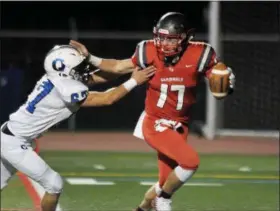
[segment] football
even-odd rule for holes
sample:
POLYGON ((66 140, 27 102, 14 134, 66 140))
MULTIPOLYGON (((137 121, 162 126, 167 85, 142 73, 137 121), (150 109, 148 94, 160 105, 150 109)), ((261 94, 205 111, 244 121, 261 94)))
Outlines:
POLYGON ((212 70, 209 77, 209 86, 212 93, 214 97, 219 98, 225 97, 228 94, 229 84, 230 86, 229 81, 230 72, 225 64, 220 62, 215 65, 212 70))

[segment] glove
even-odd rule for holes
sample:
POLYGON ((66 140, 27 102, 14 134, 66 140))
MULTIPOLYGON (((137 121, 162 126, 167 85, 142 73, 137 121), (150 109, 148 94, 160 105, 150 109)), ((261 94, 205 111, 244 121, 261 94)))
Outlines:
POLYGON ((229 95, 233 93, 235 88, 235 75, 231 68, 229 67, 228 66, 228 70, 230 73, 229 80, 230 86, 229 84, 229 89, 228 93, 229 95))

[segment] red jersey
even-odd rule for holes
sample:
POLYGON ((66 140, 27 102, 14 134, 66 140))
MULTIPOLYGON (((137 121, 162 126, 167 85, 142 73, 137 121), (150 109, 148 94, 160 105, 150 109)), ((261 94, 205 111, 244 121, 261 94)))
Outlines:
POLYGON ((173 66, 165 66, 163 61, 158 58, 157 50, 153 40, 143 41, 139 43, 132 58, 133 63, 137 66, 144 68, 153 64, 157 69, 155 74, 148 83, 145 104, 145 110, 148 115, 158 118, 163 118, 186 123, 189 119, 190 109, 192 105, 196 102, 196 87, 201 77, 201 75, 208 76, 213 65, 217 63, 215 51, 209 44, 201 42, 190 42, 187 48, 178 62, 173 66))

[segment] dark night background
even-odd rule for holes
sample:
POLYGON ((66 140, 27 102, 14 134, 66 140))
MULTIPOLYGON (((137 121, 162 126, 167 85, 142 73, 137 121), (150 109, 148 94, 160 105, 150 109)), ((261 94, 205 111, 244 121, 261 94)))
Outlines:
MULTIPOLYGON (((63 44, 68 43, 71 36, 69 18, 75 19, 78 32, 85 31, 112 31, 142 33, 143 32, 150 33, 150 37, 142 37, 147 40, 152 36, 152 28, 156 20, 163 14, 170 11, 178 11, 185 14, 198 33, 207 35, 208 30, 206 12, 208 2, 109 2, 1 2, 1 32, 9 30, 27 31, 32 30, 68 31, 70 36, 62 38, 47 37, 43 38, 16 36, 1 36, 1 109, 0 116, 1 123, 7 120, 9 113, 13 112, 18 106, 26 100, 26 96, 32 89, 36 81, 44 72, 42 63, 46 52, 56 44, 63 44)), ((221 20, 222 34, 238 33, 242 36, 252 34, 262 38, 255 41, 253 36, 246 41, 238 41, 230 40, 222 42, 222 50, 223 60, 235 70, 237 78, 237 88, 235 94, 225 101, 224 113, 225 119, 224 128, 253 129, 279 129, 280 91, 279 81, 280 75, 280 38, 279 2, 221 2, 221 20), (271 35, 277 38, 271 41, 271 35)), ((132 129, 144 106, 145 87, 138 87, 125 98, 111 107, 95 108, 82 108, 77 114, 77 129, 104 129, 115 130, 132 129)), ((141 39, 78 39, 88 47, 91 52, 101 57, 112 58, 129 58, 133 53, 136 45, 141 39)), ((203 82, 199 88, 198 101, 193 114, 193 119, 205 121, 205 88, 203 82)), ((123 77, 116 81, 93 88, 100 90, 117 85, 128 77, 123 77)), ((64 122, 57 128, 66 128, 68 124, 64 122)))

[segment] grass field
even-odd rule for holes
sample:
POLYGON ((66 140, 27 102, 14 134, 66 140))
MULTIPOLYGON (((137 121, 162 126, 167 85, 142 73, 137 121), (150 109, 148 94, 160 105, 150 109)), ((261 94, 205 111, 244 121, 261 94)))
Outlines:
MULTIPOLYGON (((75 211, 84 210, 109 211, 117 210, 122 211, 130 211, 138 204, 141 199, 143 194, 150 184, 156 181, 157 177, 157 164, 155 154, 149 153, 84 152, 56 152, 46 151, 41 153, 42 157, 56 170, 65 178, 65 188, 60 203, 62 210, 71 210, 75 211)), ((174 198, 173 203, 174 211, 274 211, 279 210, 279 164, 278 156, 203 155, 201 155, 201 165, 199 170, 194 177, 188 184, 178 191, 174 198)), ((19 179, 16 177, 11 180, 10 185, 2 192, 1 199, 1 210, 27 210, 33 207, 33 203, 19 179)))

